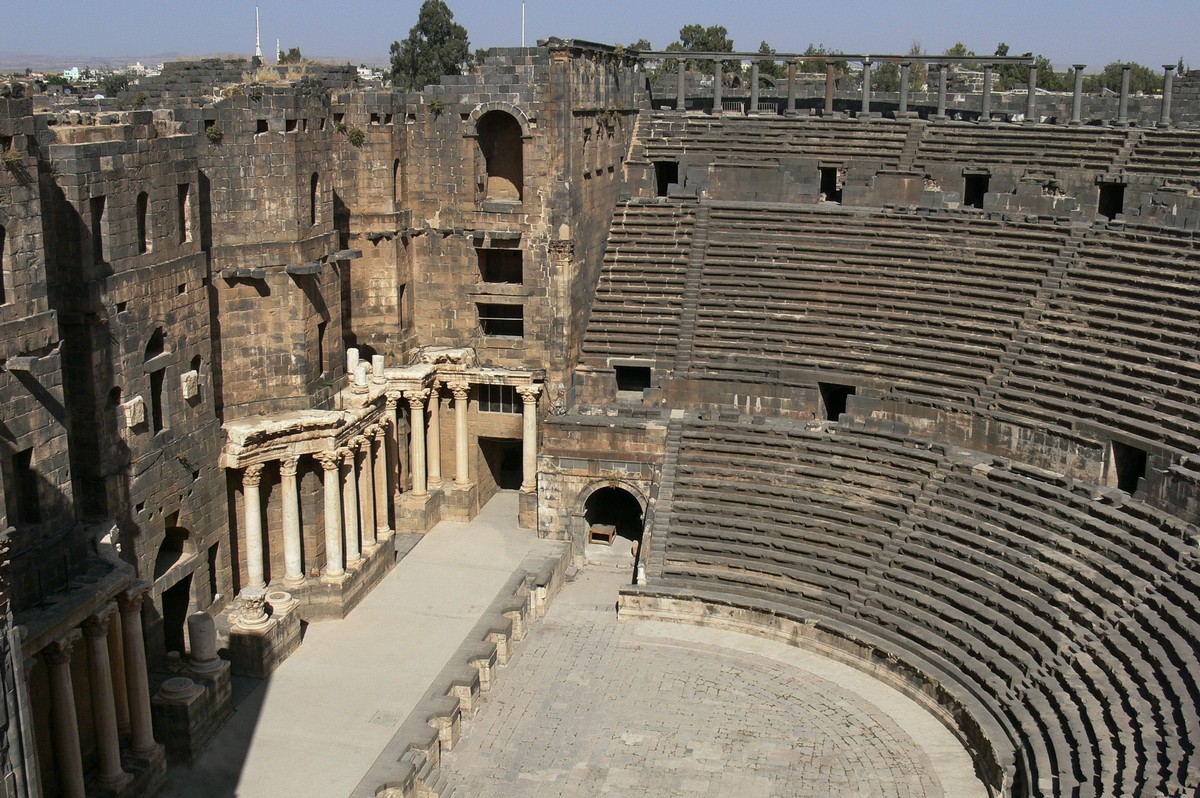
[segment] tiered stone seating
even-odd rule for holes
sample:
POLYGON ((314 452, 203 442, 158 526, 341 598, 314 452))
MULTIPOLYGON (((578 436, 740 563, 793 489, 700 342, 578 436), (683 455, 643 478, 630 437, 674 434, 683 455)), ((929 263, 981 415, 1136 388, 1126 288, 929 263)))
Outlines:
POLYGON ((1067 478, 915 441, 876 434, 798 430, 784 422, 689 421, 683 430, 668 511, 655 520, 663 559, 650 585, 812 620, 858 641, 866 640, 934 681, 964 706, 986 706, 1017 751, 1018 794, 1061 796, 1194 795, 1200 786, 1196 741, 1200 739, 1200 542, 1195 528, 1122 494, 1074 483, 1067 478))
POLYGON ((1046 426, 1070 429, 1080 421, 1138 437, 1159 445, 1194 452, 1200 445, 1200 409, 1194 399, 1200 374, 1200 273, 1194 268, 1200 245, 1192 234, 1130 228, 1122 232, 1106 231, 1085 242, 1062 284, 997 389, 995 409, 1019 414, 1046 426))
POLYGON ((681 304, 695 211, 694 204, 660 201, 634 201, 618 206, 610 232, 604 262, 583 344, 584 361, 603 368, 609 359, 626 357, 651 358, 665 352, 673 352, 678 336, 681 304))
POLYGON ((829 163, 841 163, 853 158, 870 158, 891 165, 899 164, 908 131, 908 124, 882 120, 861 121, 848 119, 793 118, 771 117, 766 118, 690 116, 659 112, 645 117, 642 138, 646 158, 651 161, 678 160, 685 155, 712 163, 768 161, 776 162, 783 158, 816 158, 829 163))
POLYGON ((1141 139, 1134 147, 1125 169, 1132 174, 1193 181, 1200 178, 1200 132, 1180 130, 1149 130, 1144 132, 1141 139))
POLYGON ((914 163, 921 165, 939 162, 952 162, 978 166, 1010 164, 1039 168, 1087 169, 1106 172, 1110 170, 1125 140, 1126 134, 1122 131, 1084 127, 1064 128, 1026 127, 1003 125, 984 126, 962 123, 940 123, 929 125, 924 129, 914 163))
POLYGON ((707 249, 697 307, 691 376, 758 382, 786 381, 786 369, 804 369, 844 375, 852 383, 876 382, 898 395, 941 404, 973 405, 1041 288, 1066 237, 1062 231, 1039 225, 960 216, 861 215, 810 208, 713 203, 708 229, 707 249))

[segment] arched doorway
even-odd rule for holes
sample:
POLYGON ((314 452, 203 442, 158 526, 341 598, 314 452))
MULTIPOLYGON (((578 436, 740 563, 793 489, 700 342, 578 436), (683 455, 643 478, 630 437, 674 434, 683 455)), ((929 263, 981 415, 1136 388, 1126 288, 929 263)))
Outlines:
POLYGON ((483 155, 486 175, 485 200, 520 202, 523 197, 523 141, 520 123, 511 115, 502 111, 491 111, 481 116, 477 123, 478 145, 483 155))
POLYGON ((584 519, 587 526, 589 547, 610 547, 608 552, 593 548, 595 558, 599 562, 633 569, 633 582, 638 582, 637 577, 641 563, 644 526, 644 518, 640 501, 629 491, 619 486, 605 486, 595 490, 586 499, 584 505, 584 519))

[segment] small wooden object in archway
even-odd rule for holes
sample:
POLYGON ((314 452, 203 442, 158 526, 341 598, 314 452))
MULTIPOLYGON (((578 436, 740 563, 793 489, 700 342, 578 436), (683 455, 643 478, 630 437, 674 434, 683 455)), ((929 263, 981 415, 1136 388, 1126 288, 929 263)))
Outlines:
POLYGON ((615 536, 616 530, 615 525, 595 524, 590 527, 589 532, 589 543, 600 543, 606 545, 611 545, 615 536))

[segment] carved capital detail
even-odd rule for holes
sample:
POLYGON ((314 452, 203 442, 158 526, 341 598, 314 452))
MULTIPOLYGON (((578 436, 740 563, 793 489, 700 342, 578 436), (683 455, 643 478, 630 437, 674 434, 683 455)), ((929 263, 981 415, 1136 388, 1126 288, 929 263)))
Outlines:
POLYGON ((245 467, 243 471, 242 480, 243 487, 256 487, 260 484, 262 473, 265 465, 261 463, 257 463, 245 467))
POLYGON ((542 385, 530 385, 517 386, 516 390, 525 404, 532 404, 536 403, 540 394, 542 389, 542 385))
POLYGON ((298 469, 299 456, 289 456, 280 460, 280 472, 281 476, 293 477, 296 476, 298 469))
POLYGON ((44 658, 52 665, 64 665, 70 663, 72 651, 76 642, 82 638, 79 629, 72 629, 61 637, 46 646, 43 650, 44 658))
POLYGON ((109 626, 116 609, 116 604, 108 604, 84 620, 82 627, 83 633, 87 638, 92 639, 107 636, 109 626))
POLYGON ((413 410, 423 409, 425 401, 429 398, 430 392, 428 389, 404 391, 404 395, 413 410))
POLYGON ((336 451, 325 451, 315 454, 314 458, 321 464, 323 471, 332 472, 337 470, 341 461, 341 457, 340 452, 336 451))

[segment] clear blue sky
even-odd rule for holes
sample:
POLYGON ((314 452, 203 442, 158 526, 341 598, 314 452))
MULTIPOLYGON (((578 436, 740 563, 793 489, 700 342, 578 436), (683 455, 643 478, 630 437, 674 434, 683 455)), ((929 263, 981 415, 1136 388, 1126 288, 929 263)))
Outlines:
MULTIPOLYGON (((658 48, 676 39, 683 23, 725 24, 739 50, 754 50, 764 38, 779 51, 801 50, 810 42, 849 52, 905 52, 913 40, 922 42, 927 52, 940 52, 960 39, 977 52, 992 52, 998 41, 1010 43, 1013 54, 1028 51, 1044 54, 1059 66, 1078 61, 1097 67, 1115 60, 1132 60, 1156 66, 1183 58, 1200 68, 1200 0, 1021 0, 937 2, 930 0, 723 0, 662 1, 658 0, 526 0, 528 43, 551 35, 625 44, 646 37, 658 48)), ((111 3, 92 0, 6 1, 0 31, 0 56, 17 53, 103 57, 173 53, 184 55, 253 53, 255 0, 120 0, 111 3)), ((335 0, 318 3, 305 0, 261 0, 263 52, 272 53, 277 37, 284 48, 299 46, 305 55, 356 59, 385 57, 391 41, 404 37, 415 22, 421 0, 335 0)), ((457 20, 468 29, 472 47, 519 45, 521 0, 449 0, 457 20)))

